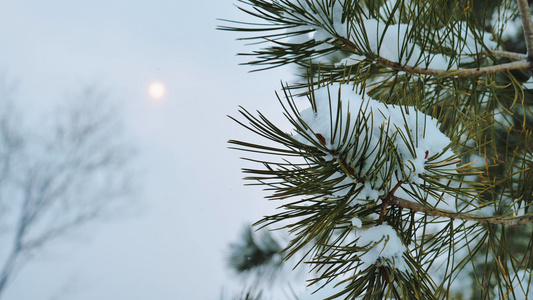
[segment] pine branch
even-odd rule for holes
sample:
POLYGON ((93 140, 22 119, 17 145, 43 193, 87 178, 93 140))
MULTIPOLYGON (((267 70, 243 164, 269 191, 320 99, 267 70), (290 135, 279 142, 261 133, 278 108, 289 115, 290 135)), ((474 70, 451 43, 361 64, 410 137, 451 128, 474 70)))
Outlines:
MULTIPOLYGON (((292 89, 284 88, 287 103, 279 99, 293 132, 284 132, 263 115, 253 116, 243 109, 242 113, 250 124, 239 123, 253 132, 279 145, 275 147, 232 140, 235 149, 276 156, 277 160, 247 159, 262 165, 256 169, 243 169, 248 178, 272 192, 268 199, 285 201, 278 213, 265 217, 256 224, 263 226, 284 222, 293 236, 285 250, 288 257, 302 252, 314 269, 311 284, 348 277, 342 290, 328 299, 337 297, 375 299, 437 299, 465 297, 474 299, 517 298, 521 295, 516 286, 517 273, 531 268, 533 248, 531 197, 533 155, 529 135, 533 110, 529 86, 524 85, 530 74, 510 70, 533 70, 533 26, 527 0, 474 2, 409 0, 393 1, 351 1, 247 0, 242 2, 250 6, 245 12, 267 23, 237 23, 240 27, 220 27, 220 29, 254 34, 245 40, 267 41, 269 46, 248 54, 257 58, 249 64, 268 68, 291 64, 309 67, 305 83, 293 85, 308 90, 296 96, 308 96, 311 108, 300 110, 293 100, 292 89), (368 267, 360 261, 367 253, 354 237, 354 231, 364 234, 369 226, 386 224, 393 228, 408 248, 401 261, 407 264, 411 272, 403 273, 385 260, 377 260, 368 267), (390 111, 374 103, 367 109, 358 109, 348 94, 327 90, 326 85, 349 84, 352 91, 391 106, 406 107, 402 122, 392 118, 381 120, 390 111), (506 23, 515 20, 515 3, 519 4, 528 54, 492 49, 505 42, 506 49, 521 49, 506 23), (437 119, 432 126, 448 136, 451 143, 445 147, 426 147, 425 138, 438 141, 426 127, 430 118, 437 119), (478 205, 494 205, 498 213, 490 216, 474 209, 478 205), (472 288, 459 291, 452 284, 467 278, 472 279, 472 288), (419 112, 426 114, 410 123, 419 112), (488 42, 491 34, 499 43, 488 42), (459 167, 459 159, 467 163, 459 167)), ((529 293, 532 278, 521 280, 523 293, 529 293)))

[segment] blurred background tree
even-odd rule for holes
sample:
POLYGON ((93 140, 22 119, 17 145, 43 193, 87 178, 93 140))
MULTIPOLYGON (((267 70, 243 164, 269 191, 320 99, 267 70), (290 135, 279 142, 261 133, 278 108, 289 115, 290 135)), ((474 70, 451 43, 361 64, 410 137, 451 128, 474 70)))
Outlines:
POLYGON ((94 87, 87 87, 68 97, 54 110, 54 115, 46 117, 42 122, 24 120, 26 115, 14 104, 14 86, 4 81, 1 89, 0 126, 0 244, 0 297, 19 270, 55 239, 64 238, 88 222, 106 219, 115 215, 128 203, 134 190, 131 184, 134 180, 131 169, 135 151, 123 131, 120 111, 107 96, 105 92, 94 87))
POLYGON ((270 155, 273 159, 249 158, 260 167, 243 169, 248 178, 272 192, 270 199, 282 201, 281 212, 258 221, 258 228, 277 226, 287 231, 289 237, 280 254, 272 251, 281 245, 270 238, 261 243, 251 242, 252 233, 248 231, 239 247, 233 247, 230 264, 238 272, 247 276, 256 270, 263 275, 265 267, 280 269, 284 261, 300 255, 299 263, 311 266, 307 283, 314 291, 336 286, 331 298, 360 299, 526 299, 533 296, 531 269, 533 253, 533 216, 530 211, 533 177, 530 168, 533 163, 531 132, 533 126, 532 99, 533 26, 527 0, 474 1, 361 0, 242 0, 239 9, 256 18, 257 22, 234 22, 219 29, 245 33, 256 49, 243 55, 255 58, 246 63, 260 70, 295 64, 302 79, 283 86, 283 92, 278 98, 285 115, 294 128, 286 133, 261 113, 253 114, 242 107, 240 124, 266 139, 264 145, 231 140, 232 148, 270 155), (429 120, 436 120, 438 128, 449 140, 448 146, 436 150, 425 144, 435 133, 429 120), (388 256, 388 252, 397 239, 405 249, 388 256), (361 98, 364 105, 354 105, 347 90, 361 98), (374 250, 379 250, 375 260, 367 259, 374 250), (401 115, 405 123, 394 122, 395 115, 401 115), (374 123, 380 113, 387 121, 374 123), (316 120, 322 117, 327 119, 319 127, 316 120), (274 258, 281 254, 281 263, 274 258))

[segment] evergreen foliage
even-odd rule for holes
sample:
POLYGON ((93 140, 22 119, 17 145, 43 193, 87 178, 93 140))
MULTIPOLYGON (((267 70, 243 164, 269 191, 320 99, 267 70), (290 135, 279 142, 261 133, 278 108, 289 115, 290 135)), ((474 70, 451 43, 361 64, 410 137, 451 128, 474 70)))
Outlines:
MULTIPOLYGON (((530 207, 533 199, 533 140, 533 82, 530 78, 533 67, 533 28, 528 2, 524 0, 475 1, 401 0, 242 0, 239 9, 258 19, 253 23, 229 21, 219 29, 242 32, 256 49, 245 54, 256 71, 290 64, 298 66, 302 80, 284 86, 278 101, 293 130, 287 133, 262 114, 242 108, 236 122, 265 139, 264 145, 230 139, 231 147, 249 152, 258 168, 244 169, 247 178, 271 191, 270 200, 281 201, 280 212, 257 221, 258 228, 278 226, 287 230, 291 238, 281 253, 286 260, 300 254, 311 267, 309 285, 316 290, 328 285, 338 286, 331 299, 524 299, 533 297, 532 272, 533 266, 533 214, 530 207), (253 159, 253 153, 269 154, 273 159, 253 159)), ((254 243, 256 250, 267 249, 266 256, 254 251, 255 264, 233 263, 238 271, 248 272, 268 262, 273 249, 281 246, 271 240, 261 247, 254 243)), ((231 262, 239 262, 251 249, 240 247, 234 251, 231 262)))

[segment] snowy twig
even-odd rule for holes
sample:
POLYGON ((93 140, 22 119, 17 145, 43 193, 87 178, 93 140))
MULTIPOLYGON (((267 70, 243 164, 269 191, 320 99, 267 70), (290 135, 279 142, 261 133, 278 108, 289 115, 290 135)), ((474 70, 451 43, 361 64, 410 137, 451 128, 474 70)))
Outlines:
MULTIPOLYGON (((377 56, 376 62, 380 64, 397 70, 415 74, 437 76, 442 78, 449 77, 458 77, 477 76, 487 74, 493 74, 499 72, 503 72, 518 69, 530 69, 530 64, 527 59, 517 55, 512 58, 518 58, 523 60, 503 64, 478 68, 465 69, 449 70, 434 69, 414 67, 401 64, 379 56, 377 56)), ((343 38, 339 38, 343 42, 345 47, 357 53, 357 48, 350 40, 343 38)), ((504 57, 510 57, 510 52, 502 52, 504 57)))
POLYGON ((531 17, 529 6, 527 0, 517 0, 521 18, 523 26, 524 37, 527 48, 528 61, 533 61, 533 23, 531 17))
POLYGON ((436 217, 440 217, 468 221, 473 221, 483 223, 516 226, 533 223, 533 215, 515 217, 511 216, 490 216, 475 214, 455 212, 433 208, 430 208, 421 204, 397 197, 389 193, 390 194, 380 197, 384 205, 390 206, 392 205, 422 213, 436 217))

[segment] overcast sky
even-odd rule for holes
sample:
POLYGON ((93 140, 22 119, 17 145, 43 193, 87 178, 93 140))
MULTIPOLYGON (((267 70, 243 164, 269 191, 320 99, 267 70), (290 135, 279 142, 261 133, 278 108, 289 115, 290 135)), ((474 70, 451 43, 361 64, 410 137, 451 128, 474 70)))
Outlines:
POLYGON ((243 187, 240 153, 227 149, 227 139, 256 139, 225 116, 236 115, 238 105, 274 115, 278 111, 274 91, 288 75, 280 70, 249 74, 250 68, 237 65, 245 59, 234 54, 246 50, 241 42, 235 42, 236 34, 214 30, 223 23, 215 18, 242 19, 243 15, 234 6, 234 1, 135 0, 0 0, 0 70, 3 75, 18 82, 16 96, 21 109, 30 116, 40 115, 53 107, 52 103, 87 85, 95 85, 108 91, 110 99, 121 102, 128 129, 139 150, 138 164, 142 167, 143 192, 132 206, 134 211, 112 221, 86 227, 67 238, 55 242, 18 273, 5 295, 6 300, 33 299, 70 299, 74 300, 115 299, 218 299, 228 274, 224 259, 230 242, 236 239, 243 224, 257 221, 260 217, 273 211, 275 204, 266 202, 259 188, 243 187), (155 80, 163 83, 167 89, 165 98, 155 101, 147 94, 148 85, 155 80))

